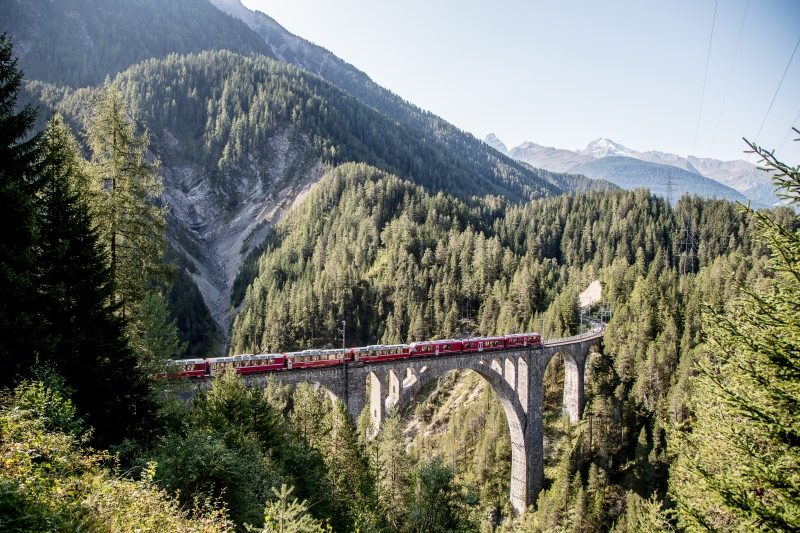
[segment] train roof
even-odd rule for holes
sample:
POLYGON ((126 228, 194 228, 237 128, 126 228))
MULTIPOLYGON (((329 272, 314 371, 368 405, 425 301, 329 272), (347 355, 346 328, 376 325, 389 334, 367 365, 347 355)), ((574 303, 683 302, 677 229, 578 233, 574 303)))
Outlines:
POLYGON ((390 344, 388 345, 370 345, 365 348, 369 350, 383 349, 402 348, 408 346, 405 344, 390 344))
POLYGON ((199 358, 192 358, 190 359, 183 359, 167 360, 166 363, 168 365, 176 365, 197 364, 201 364, 205 362, 205 359, 199 358))
POLYGON ((440 340, 434 340, 416 341, 409 344, 409 345, 434 344, 451 343, 462 342, 467 339, 442 339, 440 340))

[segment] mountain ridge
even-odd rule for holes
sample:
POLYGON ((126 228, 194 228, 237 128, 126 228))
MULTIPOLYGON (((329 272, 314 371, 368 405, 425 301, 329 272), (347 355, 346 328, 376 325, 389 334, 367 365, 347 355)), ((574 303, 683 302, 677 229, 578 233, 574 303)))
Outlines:
MULTIPOLYGON (((610 157, 623 157, 644 162, 640 171, 643 175, 642 186, 647 186, 645 179, 653 172, 650 164, 664 165, 678 169, 677 177, 690 185, 692 176, 681 174, 685 172, 714 181, 741 194, 744 198, 762 206, 774 206, 779 204, 778 198, 774 195, 772 182, 768 174, 758 169, 755 165, 743 160, 724 161, 711 158, 704 158, 692 156, 684 157, 675 154, 653 150, 642 152, 630 149, 610 139, 602 137, 589 142, 585 148, 574 150, 544 146, 530 141, 524 142, 508 151, 511 157, 528 163, 535 167, 555 172, 578 173, 588 173, 589 178, 614 180, 598 167, 609 167, 609 163, 597 163, 602 159, 610 157)), ((742 201, 736 194, 726 193, 730 199, 742 201)), ((718 189, 719 194, 725 193, 725 189, 718 189)), ((626 165, 632 169, 633 163, 626 165)), ((496 142, 501 142, 495 135, 496 142)), ((717 189, 712 184, 709 188, 717 189)), ((666 188, 661 192, 666 194, 666 188)), ((702 185, 704 181, 697 181, 702 185)))

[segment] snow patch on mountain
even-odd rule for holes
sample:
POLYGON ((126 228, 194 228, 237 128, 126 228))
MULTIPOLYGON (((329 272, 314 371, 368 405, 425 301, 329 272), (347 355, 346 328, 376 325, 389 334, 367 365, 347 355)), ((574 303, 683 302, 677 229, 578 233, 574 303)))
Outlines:
MULTIPOLYGON (((711 179, 740 193, 758 205, 771 206, 778 205, 779 201, 774 194, 771 176, 745 160, 723 161, 709 158, 687 157, 653 150, 640 152, 628 148, 607 138, 599 138, 590 142, 585 148, 574 151, 543 146, 532 142, 526 142, 508 151, 510 156, 536 167, 555 172, 589 172, 588 177, 594 178, 611 179, 605 172, 612 167, 619 168, 619 162, 598 167, 591 162, 609 158, 622 157, 653 164, 674 167, 688 174, 680 174, 687 183, 692 174, 699 177, 698 184, 705 178, 711 179), (593 172, 602 168, 602 172, 593 172)), ((640 170, 642 181, 640 186, 648 186, 652 189, 658 188, 646 181, 652 177, 653 168, 643 164, 640 170)), ((636 174, 633 163, 625 165, 628 180, 636 174)))
POLYGON ((635 152, 607 138, 599 138, 590 142, 587 147, 577 152, 582 155, 588 155, 597 158, 612 156, 617 156, 632 157, 635 152))

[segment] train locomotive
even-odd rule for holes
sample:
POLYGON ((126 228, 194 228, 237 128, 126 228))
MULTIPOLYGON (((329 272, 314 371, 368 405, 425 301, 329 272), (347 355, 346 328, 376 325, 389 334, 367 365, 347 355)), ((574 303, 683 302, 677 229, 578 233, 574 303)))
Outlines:
POLYGON ((500 336, 424 341, 407 344, 377 345, 339 349, 309 349, 301 351, 282 353, 254 354, 243 354, 223 357, 174 360, 167 361, 167 371, 159 377, 186 378, 202 378, 232 371, 238 374, 251 374, 284 371, 295 369, 333 366, 345 363, 365 364, 421 357, 435 357, 466 353, 483 352, 519 348, 539 348, 542 344, 540 334, 534 332, 500 336))

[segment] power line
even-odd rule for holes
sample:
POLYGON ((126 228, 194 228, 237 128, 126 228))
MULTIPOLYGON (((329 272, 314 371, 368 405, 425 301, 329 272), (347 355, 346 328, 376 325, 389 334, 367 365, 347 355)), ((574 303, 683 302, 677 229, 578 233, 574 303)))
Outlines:
POLYGON ((709 42, 702 89, 701 94, 700 107, 697 121, 693 147, 693 152, 696 152, 696 147, 702 113, 704 99, 704 95, 706 87, 707 77, 713 38, 716 17, 718 4, 718 0, 715 0, 715 5, 709 42))
POLYGON ((714 141, 716 141, 720 123, 723 115, 730 83, 738 55, 738 50, 740 46, 741 36, 742 36, 744 23, 748 12, 750 0, 747 0, 744 12, 740 24, 734 54, 723 95, 722 103, 715 128, 714 141))
POLYGON ((791 128, 797 127, 798 122, 800 119, 800 109, 797 114, 790 124, 790 128, 784 136, 779 145, 776 151, 780 152, 789 138, 794 129, 791 128))
POLYGON ((771 110, 775 100, 784 80, 790 66, 800 44, 800 36, 798 39, 784 71, 774 95, 760 127, 754 141, 754 144, 757 144, 760 134, 764 126, 768 116, 771 110))

